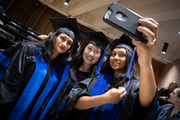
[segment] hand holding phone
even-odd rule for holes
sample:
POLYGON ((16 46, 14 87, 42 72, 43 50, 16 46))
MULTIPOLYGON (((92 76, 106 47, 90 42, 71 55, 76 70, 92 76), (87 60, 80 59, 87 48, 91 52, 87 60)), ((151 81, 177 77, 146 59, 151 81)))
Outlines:
POLYGON ((141 26, 138 22, 139 19, 143 19, 143 17, 142 17, 136 13, 123 6, 116 2, 113 2, 108 8, 108 9, 103 18, 104 22, 105 22, 110 25, 126 34, 135 39, 140 41, 144 43, 147 43, 148 41, 145 35, 142 33, 138 31, 137 32, 137 27, 140 26, 141 26))

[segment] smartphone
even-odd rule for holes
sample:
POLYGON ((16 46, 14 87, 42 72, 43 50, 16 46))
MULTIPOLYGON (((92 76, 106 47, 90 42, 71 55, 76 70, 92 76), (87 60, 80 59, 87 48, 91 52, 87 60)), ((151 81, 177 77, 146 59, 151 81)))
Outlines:
POLYGON ((137 27, 142 25, 138 23, 139 18, 140 19, 143 19, 143 17, 134 12, 127 8, 116 2, 112 2, 114 3, 111 3, 109 7, 106 9, 108 9, 104 16, 103 17, 103 21, 115 28, 126 34, 131 37, 144 43, 147 43, 148 41, 146 36, 142 33, 138 31, 137 32, 137 27))

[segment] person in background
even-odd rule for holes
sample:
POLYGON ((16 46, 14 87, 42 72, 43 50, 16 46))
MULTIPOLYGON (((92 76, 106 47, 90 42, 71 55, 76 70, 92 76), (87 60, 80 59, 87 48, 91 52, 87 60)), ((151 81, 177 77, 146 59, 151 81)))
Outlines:
POLYGON ((168 88, 162 88, 158 90, 159 100, 159 104, 160 106, 165 104, 169 103, 168 100, 170 96, 170 95, 174 90, 174 89, 178 87, 177 83, 174 81, 173 81, 169 84, 168 88))
POLYGON ((170 93, 170 98, 168 99, 169 103, 161 106, 159 107, 156 113, 156 115, 155 119, 158 120, 180 120, 180 87, 176 87, 178 88, 175 88, 173 92, 170 93))
MULTIPOLYGON (((80 49, 78 53, 74 55, 72 59, 70 62, 66 67, 68 66, 69 68, 65 73, 64 71, 63 77, 66 81, 64 85, 63 86, 63 90, 61 91, 59 91, 58 96, 54 102, 49 110, 47 110, 47 115, 41 118, 44 119, 56 119, 57 114, 64 108, 65 99, 66 97, 74 86, 79 82, 82 81, 87 78, 95 75, 98 64, 100 64, 101 61, 99 60, 103 59, 103 53, 105 52, 105 48, 107 47, 110 42, 106 36, 101 32, 86 32, 84 31, 81 33, 85 34, 88 38, 87 42, 84 42, 84 44, 82 44, 80 49)), ((42 115, 43 115, 45 111, 42 113, 40 113, 42 117, 42 115)))
POLYGON ((69 56, 76 40, 82 40, 81 36, 80 31, 78 27, 77 20, 74 18, 62 18, 60 19, 55 19, 51 20, 54 22, 58 21, 59 24, 56 23, 53 27, 55 31, 52 35, 41 41, 35 43, 29 42, 21 42, 10 47, 4 51, 0 53, 0 119, 3 120, 9 119, 10 120, 28 119, 32 120, 33 119, 37 119, 37 114, 40 109, 43 105, 43 111, 48 105, 48 104, 52 102, 52 97, 57 89, 61 89, 61 85, 65 84, 61 79, 61 77, 69 56))
POLYGON ((104 64, 102 65, 101 74, 94 77, 90 77, 83 81, 78 83, 71 91, 66 100, 65 106, 63 110, 58 114, 57 119, 64 120, 112 120, 152 120, 157 107, 157 88, 153 72, 152 63, 152 56, 155 45, 156 44, 158 23, 154 20, 150 18, 140 19, 139 22, 141 24, 148 27, 138 27, 137 30, 145 34, 148 40, 147 44, 134 40, 132 41, 128 36, 124 35, 118 40, 112 42, 113 46, 111 48, 112 52, 104 64), (140 80, 136 71, 134 58, 136 49, 137 50, 138 62, 140 66, 140 80), (137 47, 134 49, 133 43, 137 47))

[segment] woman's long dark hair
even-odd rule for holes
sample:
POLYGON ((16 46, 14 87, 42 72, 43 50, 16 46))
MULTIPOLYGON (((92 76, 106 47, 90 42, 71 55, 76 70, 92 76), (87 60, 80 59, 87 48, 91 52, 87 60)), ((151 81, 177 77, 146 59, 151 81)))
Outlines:
MULTIPOLYGON (((40 53, 43 58, 50 62, 50 58, 53 52, 57 36, 62 33, 60 32, 58 32, 58 31, 54 33, 49 36, 49 37, 45 39, 40 41, 39 43, 40 53)), ((59 65, 57 66, 61 69, 62 67, 63 69, 65 65, 69 56, 72 51, 71 50, 74 46, 74 40, 73 43, 69 49, 64 53, 63 54, 59 54, 53 61, 55 60, 55 62, 59 65)))
MULTIPOLYGON (((111 81, 110 85, 108 89, 113 88, 118 88, 120 86, 124 85, 130 80, 137 80, 139 79, 139 75, 137 73, 135 64, 135 60, 133 60, 132 67, 131 66, 130 78, 128 79, 126 78, 126 74, 127 74, 131 59, 132 55, 132 53, 128 52, 130 51, 126 49, 126 63, 124 67, 121 71, 121 73, 120 71, 116 77, 115 75, 111 81)), ((102 65, 101 69, 101 73, 112 73, 114 76, 114 71, 111 67, 109 62, 110 58, 111 55, 109 55, 107 59, 102 65)))
MULTIPOLYGON (((77 80, 76 74, 78 70, 83 63, 84 62, 83 57, 83 53, 86 47, 89 43, 90 42, 86 42, 85 44, 84 42, 84 46, 83 44, 80 50, 72 59, 70 63, 70 68, 69 69, 70 75, 73 80, 77 80)), ((104 50, 101 49, 101 53, 100 58, 98 61, 98 62, 91 66, 91 67, 90 71, 89 76, 93 76, 95 74, 96 68, 103 54, 104 50)))

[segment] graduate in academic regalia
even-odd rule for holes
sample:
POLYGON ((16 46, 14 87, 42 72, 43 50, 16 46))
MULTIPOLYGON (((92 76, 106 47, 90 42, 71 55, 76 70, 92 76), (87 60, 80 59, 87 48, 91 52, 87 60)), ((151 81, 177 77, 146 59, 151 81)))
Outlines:
POLYGON ((104 33, 100 32, 93 32, 83 31, 82 33, 86 35, 88 37, 88 41, 83 45, 82 45, 81 49, 77 55, 72 59, 70 66, 70 75, 73 80, 76 81, 80 82, 81 81, 88 77, 93 76, 99 72, 98 70, 97 72, 97 67, 101 67, 100 66, 108 48, 108 46, 110 43, 110 42, 107 37, 106 37, 104 33), (74 65, 75 64, 77 65, 74 65))
POLYGON ((102 61, 108 47, 107 47, 110 42, 104 33, 100 32, 85 31, 81 32, 84 34, 88 37, 88 41, 81 45, 80 51, 74 56, 70 62, 70 64, 69 69, 66 69, 67 71, 63 73, 66 73, 66 77, 61 78, 67 80, 63 86, 63 89, 59 92, 57 97, 56 99, 49 110, 48 111, 45 117, 45 119, 56 119, 57 113, 59 113, 64 107, 65 99, 66 97, 74 86, 79 82, 89 77, 91 77, 100 72, 99 69, 95 69, 99 67, 100 67, 102 61))
POLYGON ((58 19, 50 19, 55 32, 47 38, 37 43, 23 42, 18 43, 12 46, 1 53, 0 54, 0 120, 5 120, 7 119, 12 120, 29 119, 31 120, 39 118, 39 111, 44 111, 44 109, 47 109, 54 100, 55 95, 56 96, 55 91, 60 90, 65 81, 61 80, 62 75, 64 70, 67 63, 67 60, 70 54, 76 40, 82 40, 81 36, 77 21, 75 18, 62 18, 58 19))
POLYGON ((101 74, 94 77, 88 78, 84 81, 80 82, 72 89, 70 93, 67 97, 64 109, 58 114, 57 119, 62 120, 125 120, 153 120, 154 114, 157 108, 157 88, 152 67, 152 55, 154 47, 156 43, 158 23, 152 19, 146 18, 148 19, 139 20, 139 23, 148 26, 149 30, 145 27, 137 27, 138 31, 143 32, 147 36, 148 42, 147 44, 134 40, 133 40, 131 44, 131 40, 128 36, 124 35, 118 40, 112 42, 113 46, 111 48, 112 52, 102 66, 101 74), (138 61, 140 68, 140 76, 139 78, 135 68, 136 51, 137 49, 138 61), (137 48, 135 50, 133 45, 137 48))

